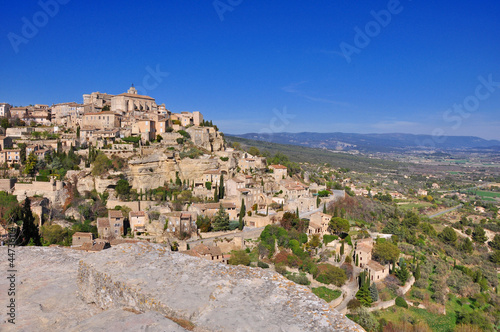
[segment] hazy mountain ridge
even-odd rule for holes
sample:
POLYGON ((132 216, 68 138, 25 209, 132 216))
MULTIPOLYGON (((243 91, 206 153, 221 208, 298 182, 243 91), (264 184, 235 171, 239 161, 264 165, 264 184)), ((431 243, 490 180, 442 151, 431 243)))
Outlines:
POLYGON ((357 150, 367 152, 381 152, 398 151, 412 149, 431 149, 452 150, 475 149, 490 149, 497 150, 500 145, 500 141, 496 140, 487 140, 482 138, 471 136, 445 136, 437 137, 430 135, 421 135, 394 133, 386 134, 367 134, 345 133, 336 132, 334 133, 316 133, 312 132, 290 133, 285 132, 283 133, 263 134, 255 133, 250 133, 233 136, 282 144, 287 144, 298 145, 317 148, 322 148, 343 151, 357 150))

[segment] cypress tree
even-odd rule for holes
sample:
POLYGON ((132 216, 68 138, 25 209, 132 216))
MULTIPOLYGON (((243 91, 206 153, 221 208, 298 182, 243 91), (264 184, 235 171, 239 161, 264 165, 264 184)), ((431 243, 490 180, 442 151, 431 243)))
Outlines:
POLYGON ((22 240, 21 245, 25 246, 32 243, 32 244, 37 246, 41 246, 41 242, 38 225, 35 224, 35 219, 32 213, 31 208, 31 203, 28 197, 26 197, 21 213, 22 225, 22 229, 21 234, 22 240))
POLYGON ((327 213, 326 202, 323 207, 323 213, 326 214, 327 213))
POLYGON ((356 254, 355 261, 355 265, 358 266, 359 264, 359 256, 360 255, 356 254))
POLYGON ((238 229, 241 230, 243 230, 244 226, 244 221, 243 219, 245 215, 246 211, 246 209, 245 204, 243 199, 242 198, 242 202, 240 210, 239 219, 239 225, 238 229))
POLYGON ((344 248, 344 243, 342 240, 340 251, 340 255, 344 255, 345 247, 344 248))
POLYGON ((219 202, 219 196, 218 187, 216 183, 214 193, 214 200, 215 202, 219 202))
POLYGON ((222 173, 221 176, 219 188, 219 199, 223 199, 225 194, 224 182, 224 178, 222 173))
POLYGON ((299 218, 299 210, 297 206, 296 211, 296 217, 299 218))
POLYGON ((379 295, 378 290, 375 283, 372 283, 369 288, 370 294, 371 297, 373 302, 374 302, 378 301, 379 297, 379 295))
POLYGON ((415 280, 419 280, 421 276, 420 267, 419 263, 417 263, 416 269, 414 274, 415 280))

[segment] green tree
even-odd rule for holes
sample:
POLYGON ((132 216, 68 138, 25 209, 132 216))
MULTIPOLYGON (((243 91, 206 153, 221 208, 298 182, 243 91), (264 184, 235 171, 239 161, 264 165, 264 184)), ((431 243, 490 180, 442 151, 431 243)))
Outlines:
POLYGON ((384 265, 388 263, 392 263, 396 262, 400 254, 400 251, 397 246, 389 242, 380 242, 375 245, 373 252, 373 259, 379 262, 384 265))
POLYGON ((119 180, 118 180, 115 190, 118 195, 122 197, 128 197, 128 196, 130 193, 130 186, 129 182, 125 179, 121 179, 119 180))
POLYGON ((220 182, 219 187, 219 199, 223 199, 225 195, 224 178, 223 174, 221 174, 220 182))
POLYGON ((407 212, 404 218, 403 217, 402 225, 408 228, 413 228, 418 226, 420 222, 420 218, 419 215, 412 211, 408 211, 410 212, 407 212))
POLYGON ((360 325, 367 331, 378 331, 379 327, 379 323, 373 314, 367 311, 366 309, 362 308, 358 308, 355 312, 356 315, 354 319, 360 325))
POLYGON ((460 250, 469 254, 472 254, 474 249, 472 241, 467 237, 463 240, 463 241, 460 247, 460 250))
POLYGON ((214 200, 215 202, 219 202, 219 198, 218 187, 216 183, 214 191, 214 200))
POLYGON ((246 213, 246 209, 245 204, 243 199, 242 198, 242 202, 239 215, 239 224, 238 228, 239 230, 243 230, 244 226, 244 217, 246 213))
POLYGON ((260 154, 260 152, 258 148, 252 146, 248 149, 248 153, 253 156, 259 156, 260 154))
POLYGON ((32 151, 29 155, 23 172, 28 175, 33 176, 36 174, 37 170, 37 164, 38 160, 34 153, 32 151))
POLYGON ((81 130, 80 126, 77 126, 76 133, 77 139, 80 139, 81 131, 81 130))
POLYGON ((369 307, 373 301, 371 296, 370 293, 369 285, 370 281, 369 280, 368 273, 364 271, 360 273, 359 277, 359 287, 360 287, 355 296, 361 303, 363 306, 367 306, 369 307))
POLYGON ((345 249, 345 244, 343 240, 341 243, 340 254, 341 256, 344 255, 345 249))
POLYGON ((493 241, 489 241, 488 244, 491 248, 496 250, 500 250, 500 236, 499 234, 495 234, 493 241))
POLYGON ((375 283, 371 283, 370 288, 369 286, 370 295, 372 299, 372 302, 374 302, 378 301, 379 297, 379 295, 377 287, 375 283))
POLYGON ((495 263, 496 264, 500 264, 500 250, 494 250, 492 254, 491 254, 489 258, 491 262, 495 263))
POLYGON ((418 262, 415 270, 414 275, 416 281, 420 279, 421 275, 421 270, 420 265, 418 262))
POLYGON ((448 226, 449 227, 445 227, 441 233, 439 233, 438 237, 445 243, 455 246, 457 239, 457 235, 454 229, 448 226))
POLYGON ((19 143, 18 146, 20 150, 20 160, 21 164, 24 164, 26 161, 26 144, 24 143, 19 143))
POLYGON ((480 226, 476 226, 472 234, 472 239, 473 241, 478 243, 483 244, 487 241, 487 237, 484 229, 480 226))
POLYGON ((347 280, 346 272, 342 269, 329 264, 321 264, 318 268, 319 272, 320 271, 316 278, 320 282, 327 284, 333 284, 337 286, 337 287, 341 287, 347 280))
POLYGON ((215 231, 220 231, 229 230, 230 228, 229 216, 225 211, 221 204, 219 208, 219 210, 214 217, 212 224, 214 232, 215 231))
POLYGON ((9 128, 10 126, 9 120, 5 117, 2 117, 0 121, 0 126, 5 129, 9 128))
POLYGON ((249 266, 250 264, 250 257, 246 251, 244 250, 239 250, 235 251, 232 251, 231 256, 231 257, 228 262, 231 265, 240 265, 249 266))
POLYGON ((324 204, 323 207, 323 213, 326 214, 327 212, 326 204, 324 204))
POLYGON ((409 278, 410 277, 409 270, 408 270, 406 262, 402 259, 400 261, 400 267, 394 271, 396 276, 403 284, 404 285, 409 278))
POLYGON ((111 160, 103 153, 102 152, 98 152, 93 163, 93 166, 91 174, 94 176, 98 176, 102 175, 107 172, 111 168, 112 164, 111 160))
POLYGON ((330 220, 329 224, 329 228, 330 232, 337 234, 345 233, 349 233, 350 225, 348 220, 338 217, 334 217, 330 220))
POLYGON ((21 213, 22 228, 21 231, 21 241, 20 245, 25 246, 32 243, 37 246, 41 246, 41 242, 38 225, 35 224, 35 218, 32 213, 31 209, 31 205, 30 198, 26 197, 21 213))

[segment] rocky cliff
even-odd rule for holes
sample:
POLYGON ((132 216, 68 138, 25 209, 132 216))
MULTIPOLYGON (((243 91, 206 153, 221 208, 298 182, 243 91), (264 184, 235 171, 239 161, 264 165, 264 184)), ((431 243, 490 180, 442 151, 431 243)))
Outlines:
MULTIPOLYGON (((18 269, 16 302, 17 306, 16 326, 6 323, 7 317, 2 309, 1 331, 218 331, 364 331, 359 326, 334 310, 304 287, 294 284, 276 273, 256 268, 236 267, 213 263, 206 260, 168 251, 160 245, 148 244, 123 244, 98 253, 86 253, 69 249, 28 247, 16 249, 18 269)), ((1 277, 0 282, 0 292, 6 295, 8 279, 1 277)), ((8 271, 7 262, 5 258, 0 264, 2 271, 8 271)), ((7 258, 6 247, 1 247, 0 254, 7 258)), ((2 307, 9 300, 2 296, 2 307)))

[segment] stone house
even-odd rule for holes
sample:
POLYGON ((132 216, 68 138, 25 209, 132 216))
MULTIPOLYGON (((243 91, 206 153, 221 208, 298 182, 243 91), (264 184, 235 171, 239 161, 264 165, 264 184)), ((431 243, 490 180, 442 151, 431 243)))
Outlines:
POLYGON ((184 212, 180 212, 172 212, 165 214, 168 220, 166 231, 172 234, 180 234, 184 233, 188 234, 192 234, 197 232, 196 219, 196 214, 183 211, 184 212))
POLYGON ((369 272, 370 278, 370 280, 374 282, 378 282, 384 280, 389 274, 389 269, 388 265, 384 266, 373 260, 370 260, 365 266, 365 271, 369 272))
MULTIPOLYGON (((190 211, 194 211, 201 215, 205 215, 206 216, 211 217, 219 211, 221 204, 224 209, 229 215, 230 220, 234 220, 238 219, 238 215, 239 211, 237 208, 235 203, 197 203, 199 204, 194 204, 190 207, 190 211)), ((249 209, 247 206, 247 211, 249 209)))
POLYGON ((124 225, 124 219, 122 212, 119 210, 108 210, 109 223, 111 228, 113 229, 113 233, 114 237, 120 237, 125 234, 124 225))
POLYGON ((222 262, 224 259, 222 251, 219 247, 207 245, 206 245, 202 243, 189 250, 184 252, 184 253, 188 254, 192 256, 199 257, 212 261, 218 262, 222 262))
POLYGON ((133 233, 141 233, 145 232, 146 224, 147 220, 148 222, 148 217, 145 211, 131 211, 129 214, 130 227, 133 233))
POLYGON ((225 182, 226 191, 226 195, 229 196, 239 196, 238 188, 239 189, 245 189, 245 181, 241 179, 237 178, 233 178, 228 180, 225 182))
POLYGON ((12 148, 12 138, 7 136, 0 136, 0 150, 4 150, 10 148, 12 148))
POLYGON ((328 234, 328 230, 330 219, 331 221, 331 216, 327 214, 321 212, 317 212, 310 215, 310 223, 313 223, 321 226, 321 231, 322 235, 327 234, 328 234))
POLYGON ((77 246, 81 246, 85 243, 90 243, 92 244, 94 240, 94 237, 92 233, 88 232, 77 232, 73 234, 72 239, 72 246, 76 247, 77 246))
POLYGON ((362 269, 372 258, 372 251, 373 247, 366 243, 358 243, 355 248, 354 255, 354 260, 358 255, 359 265, 362 269))
POLYGON ((97 222, 98 234, 99 238, 108 239, 112 238, 112 237, 113 232, 110 226, 109 219, 109 218, 104 217, 102 218, 97 218, 97 222))
POLYGON ((274 172, 272 174, 276 182, 278 182, 283 179, 286 179, 287 177, 287 167, 283 165, 279 164, 275 165, 269 165, 268 168, 274 172))
POLYGON ((83 115, 82 122, 82 127, 93 127, 97 129, 110 129, 119 128, 121 125, 121 116, 112 112, 95 112, 91 113, 87 113, 83 115))
POLYGON ((8 164, 19 163, 20 161, 20 149, 6 149, 8 150, 4 150, 0 151, 0 164, 6 163, 8 164))

